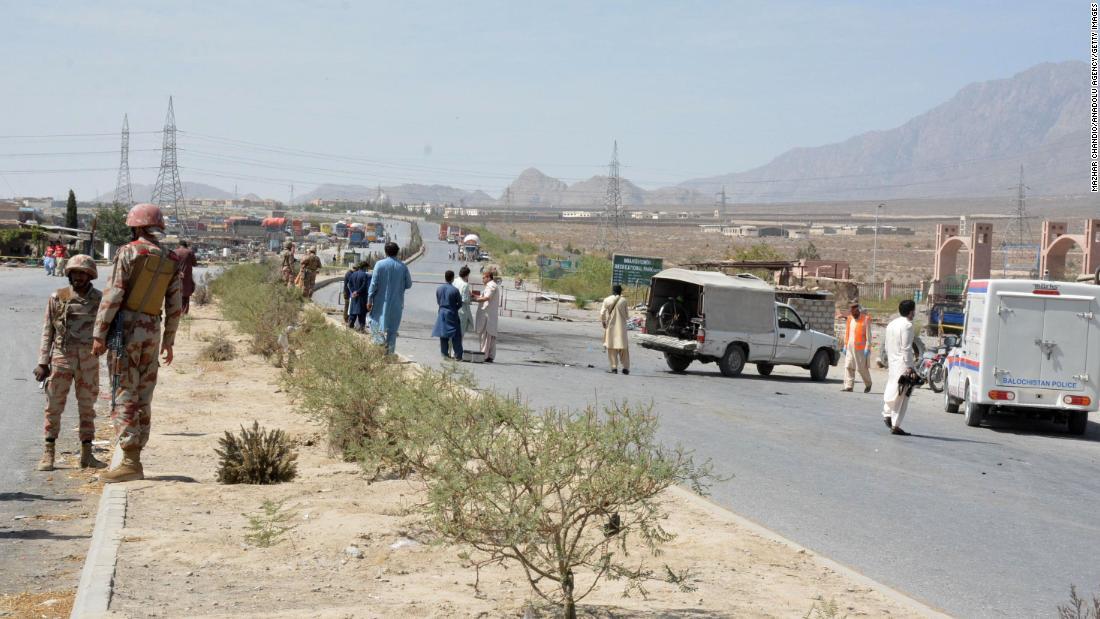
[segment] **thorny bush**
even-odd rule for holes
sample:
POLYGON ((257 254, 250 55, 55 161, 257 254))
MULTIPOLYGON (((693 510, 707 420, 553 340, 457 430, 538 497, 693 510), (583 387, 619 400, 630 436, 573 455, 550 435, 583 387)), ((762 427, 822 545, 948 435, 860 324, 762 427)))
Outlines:
POLYGON ((267 431, 260 427, 256 420, 250 429, 242 427, 240 435, 236 436, 227 431, 219 441, 220 448, 215 450, 219 458, 219 467, 216 474, 217 481, 226 484, 273 484, 292 480, 297 474, 296 463, 297 455, 292 448, 292 444, 283 431, 278 429, 267 431))
POLYGON ((226 270, 209 284, 212 294, 221 301, 223 314, 243 331, 252 337, 252 352, 270 357, 280 352, 279 337, 296 319, 301 310, 302 298, 297 288, 288 288, 280 282, 274 265, 270 263, 249 263, 234 266, 226 270))

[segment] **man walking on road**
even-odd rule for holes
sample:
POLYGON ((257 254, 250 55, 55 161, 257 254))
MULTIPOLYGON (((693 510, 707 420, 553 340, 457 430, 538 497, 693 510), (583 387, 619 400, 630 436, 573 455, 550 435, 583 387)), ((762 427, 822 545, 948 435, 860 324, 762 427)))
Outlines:
POLYGON ((848 392, 853 391, 856 371, 858 370, 864 386, 864 393, 870 392, 872 385, 872 381, 868 366, 869 361, 871 336, 869 315, 861 312, 858 301, 853 301, 850 305, 850 314, 846 322, 844 343, 845 355, 845 374, 843 391, 848 392))
POLYGON ((459 311, 462 306, 462 296, 458 289, 453 285, 454 277, 454 271, 447 270, 444 275, 446 283, 438 287, 436 293, 438 308, 438 315, 431 335, 440 339, 441 354, 444 359, 450 359, 450 349, 454 350, 454 359, 462 360, 463 352, 461 323, 459 311))
POLYGON ((189 247, 189 243, 185 240, 181 240, 178 247, 173 251, 178 261, 180 271, 181 287, 182 313, 189 314, 189 300, 195 289, 195 284, 193 276, 193 267, 197 265, 197 260, 195 254, 189 247))
POLYGON ((610 366, 609 373, 617 374, 621 364, 623 375, 630 375, 630 366, 627 329, 628 313, 627 301, 622 295, 623 290, 621 285, 615 284, 612 288, 613 294, 604 299, 600 311, 600 319, 605 331, 603 343, 607 351, 610 366))
POLYGON ((105 484, 144 479, 140 455, 149 438, 151 419, 151 402, 157 382, 159 349, 165 365, 172 364, 174 341, 181 314, 181 285, 175 255, 162 247, 154 234, 154 229, 165 230, 163 214, 157 205, 142 203, 130 209, 126 221, 134 240, 120 248, 96 316, 92 352, 98 357, 107 351, 107 339, 120 331, 124 347, 121 355, 112 351, 109 361, 110 374, 117 376, 118 386, 114 394, 112 416, 117 437, 116 445, 124 454, 119 466, 100 475, 105 484))
POLYGON ((88 255, 76 255, 67 264, 65 269, 71 285, 56 291, 49 297, 37 368, 33 371, 36 381, 46 381, 47 404, 45 410, 45 446, 43 456, 37 467, 40 471, 54 471, 55 443, 60 431, 60 422, 70 389, 74 382, 79 414, 79 435, 81 442, 80 468, 105 468, 105 464, 94 457, 91 444, 94 437, 95 402, 99 392, 99 361, 92 353, 93 326, 102 295, 91 283, 98 275, 95 261, 88 255))
POLYGON ((462 306, 459 311, 459 315, 461 324, 461 331, 464 335, 469 330, 473 322, 473 319, 470 307, 471 299, 471 288, 468 282, 470 273, 469 267, 464 265, 459 269, 458 276, 453 285, 459 290, 462 301, 462 306))
POLYGON ((499 284, 495 281, 496 273, 495 267, 490 267, 482 271, 482 277, 484 288, 480 294, 473 292, 473 299, 479 303, 475 321, 475 331, 479 334, 481 350, 485 355, 485 362, 492 363, 495 359, 498 330, 498 321, 500 293, 499 284))
POLYGON ((403 312, 405 291, 412 287, 412 278, 407 266, 397 258, 399 247, 395 242, 388 242, 385 246, 386 258, 376 263, 368 289, 367 310, 370 314, 375 343, 385 343, 388 354, 394 354, 403 312))
POLYGON ((891 434, 904 436, 909 434, 900 427, 909 401, 907 378, 914 375, 914 360, 913 343, 915 335, 912 321, 915 314, 915 301, 905 300, 899 304, 899 317, 890 322, 887 327, 883 342, 888 360, 888 376, 883 397, 884 402, 883 413, 884 423, 891 428, 891 434))

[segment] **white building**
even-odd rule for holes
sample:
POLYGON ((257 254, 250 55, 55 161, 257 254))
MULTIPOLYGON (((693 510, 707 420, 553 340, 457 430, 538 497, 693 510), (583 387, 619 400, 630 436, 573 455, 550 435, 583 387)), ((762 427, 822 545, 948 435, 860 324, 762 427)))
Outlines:
POLYGON ((562 211, 562 219, 589 218, 596 216, 592 211, 587 211, 574 210, 570 211, 562 211))

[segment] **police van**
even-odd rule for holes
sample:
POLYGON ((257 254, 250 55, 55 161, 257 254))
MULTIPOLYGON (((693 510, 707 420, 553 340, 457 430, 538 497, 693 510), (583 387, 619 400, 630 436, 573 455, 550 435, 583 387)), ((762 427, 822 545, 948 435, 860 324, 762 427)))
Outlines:
POLYGON ((993 412, 1010 412, 1067 423, 1070 434, 1084 434, 1087 424, 1087 413, 1098 410, 1098 383, 1100 379, 1100 287, 1094 285, 1033 280, 991 280, 972 280, 968 285, 964 327, 961 345, 949 352, 945 396, 945 411, 957 414, 962 407, 967 425, 978 426, 985 416, 993 412))

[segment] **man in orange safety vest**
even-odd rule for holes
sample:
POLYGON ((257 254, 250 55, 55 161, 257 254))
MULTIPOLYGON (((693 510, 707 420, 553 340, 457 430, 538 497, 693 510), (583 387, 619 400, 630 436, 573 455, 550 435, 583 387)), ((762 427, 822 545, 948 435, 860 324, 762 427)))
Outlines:
POLYGON ((844 341, 845 357, 845 374, 843 391, 849 392, 853 391, 855 376, 857 369, 864 384, 864 393, 870 392, 872 385, 872 381, 868 366, 871 337, 869 315, 861 312, 858 301, 853 301, 850 305, 850 313, 846 322, 844 341))

